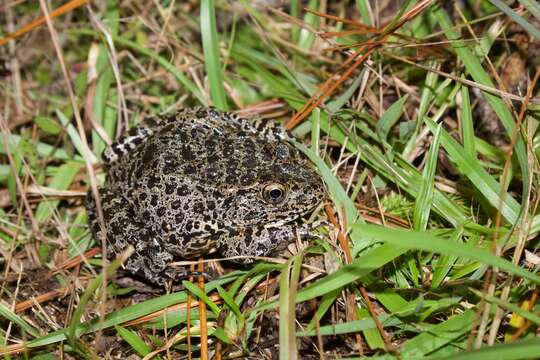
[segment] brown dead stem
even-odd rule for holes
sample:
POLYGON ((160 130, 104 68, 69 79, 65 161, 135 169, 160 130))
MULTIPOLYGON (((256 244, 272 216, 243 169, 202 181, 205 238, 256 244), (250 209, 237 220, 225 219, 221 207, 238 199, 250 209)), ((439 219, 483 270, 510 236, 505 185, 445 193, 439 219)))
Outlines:
MULTIPOLYGON (((22 36, 32 30, 46 23, 46 16, 41 16, 39 18, 24 26, 20 29, 8 34, 4 37, 0 39, 0 46, 4 45, 10 41, 10 40, 14 40, 22 36)), ((79 7, 89 2, 86 0, 72 0, 65 4, 48 13, 51 19, 58 17, 79 7)))
POLYGON ((353 54, 349 56, 345 62, 336 73, 325 81, 317 90, 314 94, 291 120, 284 125, 288 129, 292 129, 300 123, 318 106, 323 103, 325 99, 332 95, 356 69, 366 61, 373 52, 383 46, 390 35, 392 35, 405 24, 410 21, 427 8, 434 0, 424 0, 417 4, 397 21, 391 28, 382 30, 380 35, 378 35, 373 39, 363 44, 359 45, 357 49, 353 54))

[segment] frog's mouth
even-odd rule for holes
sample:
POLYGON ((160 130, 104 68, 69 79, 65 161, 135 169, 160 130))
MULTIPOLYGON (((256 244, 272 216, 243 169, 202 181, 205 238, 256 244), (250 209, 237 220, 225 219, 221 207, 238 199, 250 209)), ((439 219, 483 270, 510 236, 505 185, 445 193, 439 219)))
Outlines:
POLYGON ((287 220, 280 220, 274 221, 267 223, 264 224, 263 227, 268 229, 273 228, 281 227, 294 222, 297 220, 295 219, 291 220, 291 219, 287 220))

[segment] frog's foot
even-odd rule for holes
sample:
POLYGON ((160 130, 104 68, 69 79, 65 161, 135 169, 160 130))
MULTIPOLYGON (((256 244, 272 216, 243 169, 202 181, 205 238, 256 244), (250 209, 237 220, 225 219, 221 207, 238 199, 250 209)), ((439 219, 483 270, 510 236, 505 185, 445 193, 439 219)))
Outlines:
POLYGON ((128 271, 150 284, 162 286, 166 286, 170 283, 178 283, 187 277, 187 270, 180 268, 176 268, 161 264, 157 264, 154 266, 149 266, 148 261, 144 261, 146 265, 142 265, 135 260, 133 263, 128 260, 126 267, 128 271))
POLYGON ((322 220, 318 220, 311 223, 305 224, 299 225, 301 226, 296 227, 296 232, 298 236, 302 239, 307 239, 316 238, 320 239, 322 238, 320 234, 316 231, 315 230, 320 227, 328 227, 329 225, 328 221, 322 220))
POLYGON ((187 278, 188 272, 184 269, 169 266, 156 276, 154 278, 156 279, 155 282, 161 285, 167 284, 170 280, 174 283, 180 282, 182 280, 187 278))

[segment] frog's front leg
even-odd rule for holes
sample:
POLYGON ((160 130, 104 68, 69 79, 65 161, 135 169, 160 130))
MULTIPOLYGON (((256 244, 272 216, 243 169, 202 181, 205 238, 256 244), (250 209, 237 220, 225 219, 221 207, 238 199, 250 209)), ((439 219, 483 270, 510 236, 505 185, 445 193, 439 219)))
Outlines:
POLYGON ((173 256, 163 248, 163 244, 158 234, 154 233, 151 228, 138 220, 128 201, 109 188, 105 187, 99 190, 101 199, 105 229, 101 228, 97 214, 95 202, 90 191, 87 196, 86 203, 90 225, 95 238, 99 241, 105 236, 111 246, 114 253, 119 254, 132 244, 136 251, 129 257, 124 265, 127 270, 151 281, 158 284, 165 284, 168 279, 174 279, 184 275, 183 271, 168 267, 169 263, 173 261, 173 256))
POLYGON ((312 226, 308 224, 302 225, 284 225, 280 227, 249 227, 232 229, 226 234, 221 236, 218 240, 218 250, 223 257, 232 258, 231 261, 242 263, 250 263, 256 260, 253 257, 274 255, 286 249, 289 243, 295 240, 298 236, 303 239, 315 237, 312 226), (233 257, 242 257, 237 259, 233 257))

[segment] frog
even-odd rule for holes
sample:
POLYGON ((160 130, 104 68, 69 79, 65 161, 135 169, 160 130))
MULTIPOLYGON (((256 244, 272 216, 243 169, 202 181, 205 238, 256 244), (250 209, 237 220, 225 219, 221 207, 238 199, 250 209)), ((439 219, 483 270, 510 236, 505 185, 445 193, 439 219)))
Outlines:
POLYGON ((90 190, 86 198, 86 207, 92 232, 96 240, 107 239, 114 254, 119 254, 131 245, 135 250, 123 265, 128 272, 156 284, 167 284, 186 275, 186 270, 169 265, 178 259, 193 259, 213 253, 238 264, 249 264, 259 257, 276 256, 285 250, 290 242, 315 236, 314 225, 303 221, 325 198, 325 186, 316 169, 306 156, 294 146, 294 136, 277 123, 256 119, 249 120, 233 112, 220 111, 214 108, 195 107, 146 118, 112 143, 102 154, 102 161, 106 174, 104 185, 98 188, 103 216, 103 224, 98 218, 96 203, 90 190))

